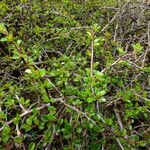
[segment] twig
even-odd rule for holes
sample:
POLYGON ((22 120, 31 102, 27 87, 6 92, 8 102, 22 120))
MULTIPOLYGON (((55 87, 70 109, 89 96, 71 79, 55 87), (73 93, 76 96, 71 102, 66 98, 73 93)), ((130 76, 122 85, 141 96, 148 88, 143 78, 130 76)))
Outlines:
POLYGON ((136 68, 141 69, 143 68, 139 66, 133 62, 129 60, 127 60, 130 64, 134 65, 136 68))
MULTIPOLYGON (((119 125, 121 131, 123 128, 123 124, 121 120, 120 116, 116 109, 114 109, 115 114, 119 125)), ((122 150, 124 150, 124 149, 119 139, 118 138, 116 139, 118 144, 122 150)), ((127 135, 125 135, 124 138, 127 139, 127 135)))
MULTIPOLYGON (((69 108, 73 109, 74 110, 79 114, 83 115, 85 117, 95 125, 98 127, 98 126, 94 120, 87 115, 87 113, 83 112, 76 108, 68 104, 63 100, 65 98, 63 97, 59 97, 61 98, 56 98, 55 101, 58 101, 62 103, 69 108)), ((38 111, 46 108, 50 106, 50 103, 46 103, 48 104, 44 104, 40 107, 34 109, 28 110, 27 110, 21 114, 20 113, 20 117, 23 117, 31 113, 35 110, 39 110, 38 111)), ((5 123, 6 124, 4 125, 0 128, 0 132, 5 126, 6 125, 8 125, 12 124, 14 119, 13 119, 9 121, 5 123)))
MULTIPOLYGON (((12 14, 18 9, 13 9, 12 12, 11 12, 5 17, 1 20, 0 21, 0 22, 4 22, 8 17, 12 16, 12 14)), ((25 7, 28 8, 28 6, 27 5, 23 5, 23 7, 22 5, 20 9, 25 8, 25 7)))
MULTIPOLYGON (((43 106, 30 110, 26 110, 24 113, 20 114, 20 117, 23 117, 31 113, 35 110, 41 110, 51 105, 49 104, 51 103, 46 103, 48 104, 44 104, 43 106)), ((14 119, 11 120, 7 122, 6 122, 4 126, 3 125, 0 129, 0 132, 5 126, 5 125, 9 125, 12 124, 14 119)))
POLYGON ((48 144, 45 150, 49 150, 51 146, 51 144, 54 138, 56 129, 55 130, 55 125, 53 123, 52 127, 53 129, 52 134, 50 138, 51 140, 48 144))
POLYGON ((121 150, 125 150, 124 149, 119 139, 118 138, 116 139, 119 146, 120 146, 121 150))
POLYGON ((93 77, 93 62, 94 48, 94 32, 92 28, 91 35, 91 57, 90 70, 90 76, 93 77))
POLYGON ((150 99, 145 98, 139 95, 134 91, 134 95, 135 95, 142 99, 146 101, 149 101, 150 103, 150 99))
POLYGON ((121 130, 123 129, 123 125, 119 114, 117 111, 117 109, 114 109, 114 110, 118 123, 121 130))
POLYGON ((1 20, 0 21, 1 22, 3 22, 9 17, 17 10, 15 8, 14 10, 1 20))
POLYGON ((76 108, 68 104, 61 98, 60 97, 59 101, 69 108, 73 109, 74 110, 79 114, 83 115, 84 116, 95 125, 98 127, 98 126, 95 121, 88 116, 87 113, 83 112, 76 108))
POLYGON ((148 39, 148 46, 144 54, 143 62, 142 63, 142 67, 144 67, 147 54, 150 50, 150 22, 149 20, 147 33, 148 39))
POLYGON ((121 59, 120 56, 112 65, 105 68, 100 72, 103 73, 110 68, 117 64, 121 59))
POLYGON ((141 124, 143 125, 139 125, 133 128, 136 129, 142 127, 150 127, 150 125, 148 124, 141 124))
POLYGON ((80 27, 74 27, 69 29, 72 30, 78 30, 85 29, 89 29, 91 27, 89 26, 82 26, 80 27))
POLYGON ((20 102, 20 97, 19 99, 18 95, 15 95, 17 100, 18 100, 20 108, 24 111, 22 112, 26 112, 26 110, 22 104, 20 102))
POLYGON ((115 28, 115 32, 113 41, 115 42, 116 40, 117 34, 117 30, 119 26, 117 21, 117 23, 115 28))
MULTIPOLYGON (((106 137, 104 133, 102 133, 103 139, 106 139, 106 137)), ((105 150, 104 145, 103 143, 102 146, 101 150, 105 150)))
MULTIPOLYGON (((101 33, 105 31, 109 26, 110 25, 120 16, 124 13, 120 11, 122 10, 120 8, 118 11, 114 16, 109 22, 109 23, 104 26, 100 32, 101 33), (120 14, 120 12, 121 12, 121 13, 120 14)), ((129 2, 125 4, 122 8, 123 8, 127 5, 128 5, 129 2)))
MULTIPOLYGON (((91 56, 90 69, 90 76, 92 80, 93 74, 93 64, 94 50, 94 32, 92 28, 91 35, 91 56)), ((91 82, 91 89, 93 95, 94 93, 93 87, 91 82)))
MULTIPOLYGON (((107 67, 102 70, 101 73, 103 73, 106 71, 110 68, 117 64, 121 60, 125 57, 129 55, 130 56, 130 54, 126 54, 121 56, 121 57, 119 57, 116 61, 109 66, 107 67)), ((142 69, 138 66, 138 68, 142 69)), ((137 67, 137 66, 136 66, 137 67)))
POLYGON ((19 125, 17 123, 16 126, 17 136, 20 136, 21 134, 20 130, 19 129, 19 125))

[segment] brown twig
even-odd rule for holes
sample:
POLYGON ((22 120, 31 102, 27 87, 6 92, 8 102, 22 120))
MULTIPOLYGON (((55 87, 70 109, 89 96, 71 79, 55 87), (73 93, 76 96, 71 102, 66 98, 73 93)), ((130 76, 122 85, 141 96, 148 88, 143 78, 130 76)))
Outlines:
POLYGON ((90 70, 90 76, 93 77, 93 63, 94 49, 94 32, 92 28, 91 35, 91 59, 90 68, 91 72, 90 70))
MULTIPOLYGON (((118 109, 114 109, 114 110, 117 120, 118 123, 121 131, 123 128, 123 124, 121 119, 120 116, 119 112, 116 110, 118 109)), ((119 146, 120 146, 121 150, 124 150, 124 148, 121 143, 119 139, 118 138, 116 139, 119 146)), ((127 139, 127 138, 126 134, 124 138, 127 139)))
POLYGON ((150 22, 149 20, 147 33, 148 41, 148 46, 144 54, 143 62, 142 63, 142 67, 144 67, 146 59, 146 57, 148 53, 150 50, 150 22))
MULTIPOLYGON (((93 64, 94 50, 94 32, 92 28, 91 35, 91 56, 90 69, 90 76, 92 80, 93 74, 93 64)), ((91 85, 91 89, 93 96, 94 94, 94 92, 92 84, 91 85)))
POLYGON ((118 11, 114 16, 109 22, 109 23, 104 26, 100 32, 101 33, 103 33, 115 20, 125 12, 121 12, 122 9, 129 4, 129 3, 130 2, 126 3, 123 7, 118 10, 118 11))
MULTIPOLYGON (((58 101, 62 103, 69 108, 73 109, 74 110, 79 114, 83 115, 85 117, 95 125, 98 127, 98 126, 94 120, 87 115, 87 113, 83 112, 76 108, 68 104, 64 101, 64 97, 59 97, 61 98, 56 98, 55 101, 58 101)), ((27 110, 21 114, 20 113, 20 117, 23 117, 31 113, 35 110, 39 110, 38 111, 46 108, 50 106, 52 104, 48 103, 47 104, 43 104, 43 105, 37 108, 29 110, 27 110)), ((0 131, 3 130, 3 129, 5 126, 6 125, 8 125, 12 124, 14 120, 15 119, 13 119, 9 121, 5 123, 6 124, 4 125, 0 128, 0 131)))
POLYGON ((118 109, 114 109, 115 114, 120 128, 122 131, 123 127, 123 124, 121 120, 120 116, 117 110, 118 109))
MULTIPOLYGON (((23 117, 31 113, 35 110, 41 110, 51 105, 49 104, 51 103, 46 103, 48 104, 45 104, 40 107, 34 109, 28 110, 27 110, 21 114, 20 113, 20 117, 23 117)), ((5 123, 6 124, 4 125, 0 128, 0 131, 3 130, 3 129, 5 126, 6 125, 8 125, 12 124, 14 120, 15 119, 13 119, 9 121, 5 123)))
POLYGON ((119 146, 120 146, 121 150, 124 150, 124 148, 121 143, 119 139, 118 138, 116 139, 119 146))
POLYGON ((117 64, 121 59, 120 57, 112 64, 110 64, 112 65, 105 68, 100 72, 103 73, 110 68, 117 64))

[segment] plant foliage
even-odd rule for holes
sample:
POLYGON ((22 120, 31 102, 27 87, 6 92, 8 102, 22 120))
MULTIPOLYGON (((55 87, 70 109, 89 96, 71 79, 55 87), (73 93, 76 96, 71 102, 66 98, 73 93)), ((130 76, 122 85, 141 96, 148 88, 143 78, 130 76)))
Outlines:
POLYGON ((150 121, 149 117, 150 111, 150 59, 148 59, 150 36, 150 25, 148 22, 150 15, 149 6, 139 2, 131 2, 112 0, 60 0, 56 1, 50 0, 15 0, 17 1, 5 0, 0 1, 0 87, 0 149, 27 149, 32 150, 39 149, 80 150, 84 149, 89 150, 111 149, 118 150, 116 149, 128 150, 141 148, 148 149, 150 144, 150 121))

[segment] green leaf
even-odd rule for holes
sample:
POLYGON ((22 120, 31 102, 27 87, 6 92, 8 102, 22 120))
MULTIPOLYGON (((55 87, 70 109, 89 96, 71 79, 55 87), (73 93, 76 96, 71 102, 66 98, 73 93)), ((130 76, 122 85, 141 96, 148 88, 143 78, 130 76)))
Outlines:
POLYGON ((33 121, 34 115, 31 115, 26 121, 26 123, 30 126, 31 126, 33 121))
POLYGON ((90 31, 85 32, 87 33, 88 37, 91 37, 92 35, 90 31))
POLYGON ((7 42, 8 40, 8 39, 4 37, 5 38, 1 38, 0 41, 3 42, 7 42))
POLYGON ((4 24, 2 23, 0 23, 0 33, 7 34, 8 34, 7 31, 7 30, 4 24))
POLYGON ((101 27, 100 28, 99 24, 95 23, 93 26, 93 28, 94 32, 98 32, 101 27))
POLYGON ((35 150, 36 144, 35 146, 35 142, 34 144, 33 142, 29 144, 28 149, 29 150, 35 150))
POLYGON ((44 82, 44 86, 50 89, 51 88, 53 87, 51 81, 49 79, 45 79, 44 82))
POLYGON ((22 41, 23 40, 17 40, 17 44, 20 45, 22 41))
POLYGON ((45 74, 46 72, 46 70, 45 69, 41 69, 39 70, 40 72, 39 73, 42 78, 45 74))
POLYGON ((82 132, 82 128, 80 127, 77 128, 77 133, 81 133, 82 132))
POLYGON ((20 55, 19 52, 15 51, 13 51, 13 57, 11 58, 16 59, 20 59, 20 55))
POLYGON ((94 46, 99 46, 99 39, 97 37, 94 41, 94 46))
POLYGON ((53 114, 49 114, 45 115, 41 117, 42 121, 47 122, 55 119, 55 115, 53 114))
POLYGON ((36 116, 33 120, 35 125, 37 125, 37 127, 40 123, 40 121, 36 116))
POLYGON ((2 118, 6 118, 8 116, 2 111, 0 111, 0 120, 2 118))
POLYGON ((9 126, 7 125, 5 125, 3 129, 1 134, 2 136, 2 141, 5 143, 9 140, 10 136, 10 132, 11 130, 9 126))
POLYGON ((19 114, 17 114, 15 118, 13 120, 14 124, 18 124, 21 118, 19 114))
POLYGON ((21 144, 23 140, 21 136, 16 136, 14 139, 15 142, 19 144, 21 144))
POLYGON ((26 68, 25 73, 31 74, 32 73, 31 69, 27 69, 26 68))
POLYGON ((143 48, 140 43, 135 43, 137 44, 132 44, 132 46, 134 49, 136 53, 141 53, 143 48))
POLYGON ((106 91, 104 90, 100 91, 99 90, 96 94, 99 96, 104 96, 106 93, 106 91))
POLYGON ((101 97, 99 100, 99 102, 106 102, 106 101, 105 97, 101 97))
POLYGON ((122 55, 126 53, 122 47, 121 48, 117 48, 117 49, 119 53, 119 55, 122 55))
POLYGON ((8 125, 5 125, 2 131, 2 135, 4 135, 4 136, 9 134, 11 129, 10 128, 8 125))
POLYGON ((90 103, 94 101, 95 100, 91 97, 88 97, 87 100, 88 103, 90 103))
POLYGON ((147 143, 145 142, 147 141, 142 140, 139 142, 141 147, 145 147, 147 143))

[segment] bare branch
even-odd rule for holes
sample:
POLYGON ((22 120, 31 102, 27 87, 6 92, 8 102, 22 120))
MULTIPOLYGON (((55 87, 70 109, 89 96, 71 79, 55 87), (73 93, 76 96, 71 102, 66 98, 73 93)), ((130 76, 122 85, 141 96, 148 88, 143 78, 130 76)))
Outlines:
MULTIPOLYGON (((98 126, 94 120, 87 115, 87 113, 83 112, 76 108, 68 104, 63 100, 65 98, 63 97, 59 97, 61 98, 56 98, 55 101, 58 101, 62 103, 69 108, 73 109, 74 110, 79 114, 83 115, 85 117, 95 125, 98 127, 98 126)), ((46 103, 48 104, 44 104, 40 107, 34 109, 28 110, 27 110, 21 114, 20 113, 20 117, 23 117, 31 113, 35 110, 41 110, 46 108, 50 106, 50 103, 46 103)), ((12 124, 14 119, 11 120, 5 123, 6 124, 4 125, 0 128, 0 132, 4 127, 6 125, 8 125, 12 124)))
POLYGON ((119 139, 118 138, 116 139, 119 146, 120 146, 121 150, 125 150, 124 149, 119 139))
POLYGON ((143 62, 142 63, 142 67, 144 67, 146 59, 146 57, 148 53, 150 50, 150 22, 149 20, 147 33, 148 41, 148 46, 144 54, 143 62))
POLYGON ((118 58, 112 65, 105 68, 100 72, 103 73, 110 68, 117 64, 121 59, 122 58, 118 58))

